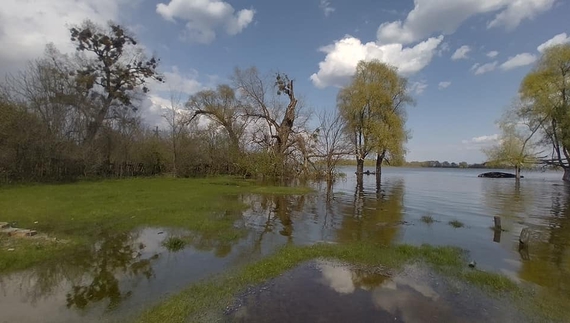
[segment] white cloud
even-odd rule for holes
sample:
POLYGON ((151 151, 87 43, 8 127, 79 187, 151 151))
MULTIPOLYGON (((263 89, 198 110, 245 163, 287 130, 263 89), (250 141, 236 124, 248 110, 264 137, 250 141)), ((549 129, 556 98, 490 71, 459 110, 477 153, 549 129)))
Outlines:
POLYGON ((320 88, 324 88, 328 86, 341 86, 345 85, 353 74, 359 61, 377 59, 398 68, 398 71, 404 75, 409 75, 418 72, 429 64, 436 53, 436 49, 442 41, 444 37, 430 38, 412 47, 404 47, 400 44, 380 45, 374 42, 369 42, 364 44, 358 39, 347 35, 346 37, 330 45, 320 48, 320 51, 326 53, 325 59, 319 63, 319 71, 310 77, 314 85, 320 88))
POLYGON ((487 135, 476 137, 474 137, 468 140, 462 140, 463 145, 464 144, 477 144, 481 145, 486 144, 492 144, 498 142, 499 138, 499 134, 495 134, 491 135, 487 135))
POLYGON ((179 70, 177 66, 173 66, 170 71, 161 73, 165 76, 165 83, 153 83, 151 90, 155 91, 164 92, 173 91, 183 93, 189 95, 193 94, 197 92, 206 88, 202 83, 198 81, 198 71, 193 70, 188 73, 183 73, 179 70))
POLYGON ((487 53, 486 56, 490 58, 496 58, 494 57, 498 56, 499 52, 497 51, 491 51, 487 53))
POLYGON ((440 89, 440 90, 448 88, 451 84, 451 82, 449 81, 443 81, 438 84, 438 89, 440 89))
POLYGON ((516 68, 529 65, 533 63, 538 59, 535 55, 528 53, 522 53, 508 59, 507 61, 500 65, 500 69, 504 71, 510 70, 516 68))
POLYGON ((550 9, 555 0, 414 0, 414 8, 408 14, 404 21, 400 20, 381 24, 376 35, 381 43, 412 43, 430 36, 435 33, 451 34, 455 32, 461 24, 469 18, 478 14, 498 12, 493 20, 488 24, 488 28, 504 26, 511 29, 517 26, 525 19, 532 19, 538 14, 550 9))
POLYGON ((117 21, 121 6, 127 3, 127 0, 40 0, 32 1, 10 0, 3 0, 0 9, 0 78, 7 72, 13 72, 23 67, 27 61, 43 55, 46 43, 53 42, 56 47, 64 52, 70 52, 74 50, 74 46, 70 41, 68 27, 72 25, 79 24, 88 18, 97 23, 104 24, 109 20, 117 21))
POLYGON ((474 71, 475 76, 476 75, 479 75, 487 73, 495 70, 497 66, 498 62, 497 61, 493 61, 495 62, 487 63, 482 65, 478 64, 478 63, 472 66, 471 70, 474 71))
POLYGON ((557 35, 556 35, 552 38, 538 46, 537 50, 542 53, 544 52, 546 48, 557 45, 563 44, 570 43, 570 38, 566 33, 562 33, 557 35))
POLYGON ((216 33, 218 29, 225 29, 226 33, 230 35, 235 35, 243 31, 253 20, 256 11, 252 9, 243 9, 236 12, 232 5, 226 2, 219 0, 171 0, 168 4, 160 3, 156 6, 156 12, 161 15, 164 19, 174 22, 178 19, 186 22, 186 28, 183 34, 183 38, 202 43, 211 43, 216 37, 216 33))
POLYGON ((534 19, 539 14, 550 10, 553 6, 556 0, 510 0, 509 6, 503 11, 498 14, 493 21, 488 24, 488 28, 491 28, 499 26, 503 26, 508 30, 512 30, 518 26, 524 19, 534 19))
POLYGON ((415 94, 418 95, 422 94, 428 86, 427 82, 423 80, 421 81, 419 81, 411 83, 409 87, 409 90, 415 94))
POLYGON ((327 17, 335 11, 335 8, 331 6, 331 5, 330 1, 326 0, 320 0, 319 8, 323 10, 324 15, 327 17))
POLYGON ((467 54, 471 51, 471 48, 469 46, 465 45, 463 45, 455 51, 451 58, 452 58, 452 60, 466 59, 468 58, 467 54))

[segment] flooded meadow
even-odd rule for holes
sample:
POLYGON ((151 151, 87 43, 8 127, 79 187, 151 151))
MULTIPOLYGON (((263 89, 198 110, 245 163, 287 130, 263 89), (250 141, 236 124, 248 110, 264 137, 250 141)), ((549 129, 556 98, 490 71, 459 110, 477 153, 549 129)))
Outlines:
MULTIPOLYGON (((570 297, 570 187, 563 184, 560 172, 530 172, 518 183, 511 179, 478 178, 479 170, 453 170, 385 168, 381 188, 377 190, 374 176, 365 176, 362 185, 358 185, 352 168, 346 168, 347 176, 330 187, 319 183, 312 184, 315 192, 307 194, 266 194, 246 193, 230 194, 224 197, 246 205, 243 209, 227 211, 216 215, 231 223, 238 235, 231 240, 209 232, 205 233, 173 227, 145 225, 132 230, 101 231, 95 244, 76 251, 66 258, 45 262, 27 269, 0 274, 0 322, 87 322, 120 321, 156 304, 195 283, 263 258, 286 245, 312 245, 319 242, 338 243, 367 242, 386 245, 398 244, 456 246, 469 251, 467 259, 477 264, 477 268, 506 275, 514 280, 532 283, 570 297), (532 234, 528 249, 519 250, 519 234, 523 228, 529 228, 532 234), (164 242, 173 237, 183 237, 185 243, 175 247, 164 242), (494 216, 501 216, 503 232, 492 229, 494 216), (450 225, 454 220, 462 226, 450 225)), ((312 317, 307 313, 329 311, 327 315, 350 318, 350 313, 362 313, 364 321, 372 315, 391 321, 395 319, 413 322, 420 313, 408 310, 438 308, 427 322, 475 322, 487 320, 487 316, 466 303, 448 304, 454 296, 421 278, 426 273, 412 268, 404 271, 416 274, 391 277, 378 273, 368 273, 325 261, 317 260, 300 266, 279 279, 289 279, 288 284, 278 280, 272 284, 287 287, 276 299, 288 299, 290 308, 298 308, 297 312, 288 314, 293 321, 297 314, 308 322, 318 321, 319 317, 312 317), (339 309, 343 295, 353 295, 345 309, 339 309), (306 299, 324 298, 312 306, 306 299), (285 295, 301 295, 297 300, 285 295), (456 310, 465 307, 462 315, 456 310)), ((263 321, 265 311, 287 311, 271 299, 252 295, 243 298, 242 304, 227 312, 227 318, 236 321, 263 321)), ((511 314, 501 310, 502 316, 511 314)))

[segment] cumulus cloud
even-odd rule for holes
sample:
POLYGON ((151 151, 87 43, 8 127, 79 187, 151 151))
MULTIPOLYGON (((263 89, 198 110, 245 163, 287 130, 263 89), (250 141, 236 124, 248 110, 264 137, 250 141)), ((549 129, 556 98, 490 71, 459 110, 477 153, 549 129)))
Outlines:
POLYGON ((487 53, 486 56, 490 58, 496 58, 494 57, 498 56, 499 52, 497 51, 491 51, 487 53))
POLYGON ((190 95, 195 93, 206 88, 202 83, 198 81, 199 75, 197 71, 193 70, 187 73, 181 72, 177 66, 173 66, 169 71, 161 73, 165 76, 165 83, 157 83, 153 84, 152 89, 156 91, 165 92, 173 91, 190 95))
POLYGON ((75 50, 69 39, 68 26, 79 24, 88 18, 97 23, 104 24, 109 20, 117 21, 121 6, 127 3, 127 0, 40 0, 32 1, 10 0, 3 0, 0 9, 0 76, 7 72, 13 72, 23 67, 26 61, 42 56, 47 43, 52 42, 59 49, 64 52, 69 52, 75 50))
POLYGON ((472 66, 471 71, 473 71, 475 75, 479 75, 494 71, 496 68, 498 63, 497 61, 493 61, 495 62, 488 63, 481 65, 477 63, 472 66))
POLYGON ((419 95, 423 93, 428 86, 427 82, 423 80, 421 81, 412 82, 409 87, 409 90, 413 93, 417 95, 419 95))
POLYGON ((542 53, 549 47, 563 44, 570 43, 570 38, 566 33, 562 33, 557 35, 556 35, 552 38, 538 46, 537 50, 542 53))
POLYGON ((488 28, 491 28, 499 26, 503 26, 508 30, 513 30, 525 19, 534 19, 539 14, 550 10, 553 6, 556 0, 509 0, 511 2, 505 10, 496 15, 495 19, 488 23, 488 28))
POLYGON ((412 47, 405 47, 401 44, 380 45, 374 42, 369 42, 364 44, 358 39, 347 35, 346 37, 327 46, 320 48, 320 51, 327 53, 325 59, 319 63, 319 71, 311 75, 311 79, 314 85, 320 88, 324 88, 328 86, 335 86, 340 87, 345 85, 353 74, 359 61, 377 59, 388 64, 395 66, 402 75, 409 75, 415 73, 421 70, 429 64, 436 53, 436 49, 443 40, 443 36, 435 38, 430 38, 412 47))
POLYGON ((443 81, 438 84, 438 89, 442 90, 448 88, 451 84, 451 82, 449 81, 443 81))
POLYGON ((159 3, 156 8, 156 12, 166 20, 174 22, 178 19, 186 22, 186 28, 182 35, 185 39, 202 43, 210 43, 216 38, 216 34, 219 29, 223 29, 229 35, 235 35, 241 33, 253 20, 256 11, 252 9, 244 9, 236 11, 231 4, 220 0, 172 0, 167 4, 159 3))
POLYGON ((555 0, 415 0, 413 10, 409 12, 405 20, 399 20, 381 24, 377 32, 378 40, 382 43, 412 43, 430 36, 435 33, 442 33, 446 35, 454 33, 463 22, 475 15, 496 12, 494 19, 488 24, 488 28, 502 26, 511 29, 517 26, 525 19, 532 19, 537 15, 552 8, 555 0))
POLYGON ((471 51, 471 48, 469 46, 465 45, 463 45, 455 51, 451 58, 453 60, 466 59, 468 58, 467 54, 471 51))
POLYGON ((533 63, 538 59, 535 55, 528 53, 522 53, 508 59, 507 61, 500 65, 500 69, 504 71, 510 70, 513 69, 520 67, 529 65, 533 63))
POLYGON ((335 8, 331 6, 331 5, 330 1, 326 0, 320 0, 319 7, 322 11, 323 10, 324 15, 327 17, 335 11, 335 8))
POLYGON ((472 139, 466 140, 462 140, 463 145, 464 144, 477 144, 481 145, 488 144, 493 144, 499 141, 499 134, 494 134, 492 135, 486 135, 470 138, 472 139))

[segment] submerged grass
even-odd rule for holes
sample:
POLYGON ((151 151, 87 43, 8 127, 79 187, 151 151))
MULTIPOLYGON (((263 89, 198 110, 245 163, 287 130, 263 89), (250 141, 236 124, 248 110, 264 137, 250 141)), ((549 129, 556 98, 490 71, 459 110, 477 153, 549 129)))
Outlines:
POLYGON ((425 215, 421 217, 421 221, 427 224, 432 224, 434 221, 433 217, 429 215, 425 215))
POLYGON ((221 177, 194 179, 160 178, 140 178, 83 182, 68 184, 46 185, 25 185, 0 187, 0 222, 14 222, 17 227, 35 230, 70 242, 68 245, 45 244, 40 252, 26 239, 0 239, 0 272, 22 269, 59 255, 76 245, 92 243, 101 231, 127 231, 141 226, 174 227, 199 232, 205 235, 215 235, 219 240, 230 241, 240 236, 239 230, 233 227, 234 221, 245 207, 238 197, 241 193, 268 194, 304 194, 310 192, 308 188, 297 187, 263 186, 254 181, 230 177, 221 177))
POLYGON ((211 321, 223 313, 223 309, 231 305, 236 295, 250 286, 259 284, 297 266, 302 262, 317 258, 333 259, 358 265, 381 266, 393 271, 407 263, 421 262, 446 276, 464 281, 492 294, 512 298, 516 304, 530 315, 538 316, 539 320, 563 321, 570 316, 570 308, 563 306, 565 299, 549 295, 539 298, 533 296, 531 289, 521 286, 504 276, 468 268, 465 264, 465 253, 456 247, 412 246, 406 245, 390 246, 376 245, 368 243, 354 243, 352 244, 318 244, 310 246, 286 246, 272 255, 238 270, 216 276, 209 280, 198 283, 144 312, 133 320, 137 322, 206 322, 211 321))
POLYGON ((448 222, 449 225, 455 228, 459 228, 464 227, 464 223, 457 220, 453 220, 448 222))
POLYGON ((419 247, 402 245, 391 247, 362 243, 339 245, 321 244, 305 247, 286 246, 271 256, 244 267, 239 271, 224 274, 204 282, 193 285, 181 293, 169 299, 144 313, 135 320, 139 322, 185 322, 191 317, 191 321, 206 321, 210 319, 209 314, 215 311, 221 312, 224 307, 230 305, 235 294, 248 286, 258 284, 268 279, 275 277, 305 261, 316 258, 325 258, 336 259, 356 264, 375 266, 381 265, 388 268, 395 269, 410 261, 424 261, 435 268, 460 268, 462 264, 462 253, 458 248, 423 246, 419 247))

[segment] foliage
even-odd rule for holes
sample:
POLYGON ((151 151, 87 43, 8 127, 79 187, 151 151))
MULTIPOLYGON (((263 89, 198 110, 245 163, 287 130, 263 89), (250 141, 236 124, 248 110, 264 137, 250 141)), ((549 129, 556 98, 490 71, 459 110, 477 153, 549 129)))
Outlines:
POLYGON ((385 157, 390 160, 403 160, 404 150, 404 145, 410 135, 405 129, 405 105, 413 102, 407 91, 407 80, 397 74, 397 69, 375 60, 370 62, 360 61, 350 85, 340 90, 338 96, 338 107, 346 124, 346 129, 353 143, 356 158, 360 166, 371 152, 377 152, 380 164, 385 157))
POLYGON ((520 178, 520 172, 521 168, 529 167, 537 162, 538 153, 537 150, 537 143, 532 140, 533 135, 539 130, 538 126, 529 125, 522 122, 511 121, 506 117, 500 123, 501 135, 497 144, 489 148, 483 148, 482 150, 487 156, 489 166, 494 167, 507 165, 515 168, 517 178, 520 178))
MULTIPOLYGON (((520 107, 517 115, 530 121, 534 126, 539 127, 543 142, 553 148, 549 159, 543 158, 544 163, 565 168, 565 170, 569 170, 570 152, 570 44, 564 44, 550 47, 546 49, 534 68, 524 79, 521 84, 520 91, 521 98, 526 104, 520 107)), ((565 172, 565 179, 570 181, 570 173, 565 172)))

